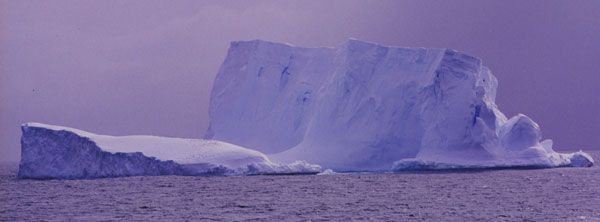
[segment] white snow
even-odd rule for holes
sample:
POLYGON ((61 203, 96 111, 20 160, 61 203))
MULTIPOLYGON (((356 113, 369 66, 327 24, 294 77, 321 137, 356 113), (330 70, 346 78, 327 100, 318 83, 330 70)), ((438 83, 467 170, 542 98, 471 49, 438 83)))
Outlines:
POLYGON ((318 175, 333 175, 338 174, 331 169, 327 169, 317 174, 318 175))
POLYGON ((216 78, 211 97, 209 130, 205 137, 225 141, 267 153, 271 158, 282 163, 302 159, 339 171, 394 170, 422 168, 521 167, 579 166, 594 163, 590 156, 581 154, 560 154, 554 151, 550 140, 544 140, 538 125, 528 117, 520 114, 508 120, 495 104, 497 80, 480 59, 461 52, 445 49, 389 47, 351 39, 335 48, 306 48, 258 40, 233 42, 216 78))
POLYGON ((23 127, 33 127, 49 129, 57 131, 62 130, 72 132, 82 137, 88 138, 94 142, 98 147, 104 151, 112 153, 131 153, 140 152, 144 155, 150 157, 154 157, 160 160, 171 160, 176 163, 184 165, 203 164, 212 164, 218 166, 222 166, 236 171, 233 173, 248 174, 260 174, 265 173, 276 174, 281 173, 285 174, 300 173, 316 173, 320 171, 320 166, 300 161, 291 164, 285 165, 276 164, 272 162, 262 153, 225 142, 213 140, 195 139, 173 138, 143 135, 123 136, 115 136, 99 135, 77 129, 67 127, 37 123, 25 123, 23 127))

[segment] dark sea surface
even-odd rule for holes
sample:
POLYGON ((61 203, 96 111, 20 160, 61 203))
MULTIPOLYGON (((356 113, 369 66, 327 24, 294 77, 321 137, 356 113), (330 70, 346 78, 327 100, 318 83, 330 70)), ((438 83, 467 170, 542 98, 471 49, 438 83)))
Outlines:
MULTIPOLYGON (((171 176, 118 178, 87 180, 19 180, 15 177, 17 166, 4 164, 0 168, 0 221, 40 220, 61 221, 70 220, 85 221, 124 220, 167 221, 194 220, 236 221, 240 220, 269 221, 327 220, 438 221, 600 221, 600 167, 523 170, 509 170, 409 173, 362 173, 327 175, 218 177, 191 177, 171 176)), ((600 153, 596 152, 593 159, 600 160, 600 153)))

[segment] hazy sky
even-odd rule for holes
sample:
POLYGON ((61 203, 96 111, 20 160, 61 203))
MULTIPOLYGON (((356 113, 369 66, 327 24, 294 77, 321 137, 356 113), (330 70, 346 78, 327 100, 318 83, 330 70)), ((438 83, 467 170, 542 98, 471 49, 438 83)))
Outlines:
POLYGON ((499 79, 498 105, 509 116, 519 113, 527 114, 541 125, 545 138, 554 139, 556 149, 600 149, 600 1, 520 1, 484 1, 480 0, 418 1, 210 1, 44 1, 0 0, 0 161, 17 161, 20 155, 20 123, 33 121, 68 126, 102 134, 120 135, 139 134, 200 138, 208 125, 207 107, 213 80, 230 41, 256 39, 286 42, 304 46, 335 46, 350 37, 390 45, 421 47, 452 48, 481 57, 499 79))

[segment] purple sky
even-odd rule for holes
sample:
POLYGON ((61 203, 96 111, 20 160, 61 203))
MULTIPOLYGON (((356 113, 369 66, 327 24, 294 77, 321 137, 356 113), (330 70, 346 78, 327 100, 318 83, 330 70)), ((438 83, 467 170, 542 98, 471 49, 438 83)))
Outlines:
POLYGON ((541 125, 545 138, 554 139, 556 149, 600 149, 600 50, 600 1, 505 1, 466 0, 453 1, 171 1, 0 1, 0 161, 17 161, 19 157, 20 123, 33 121, 74 127, 97 133, 116 135, 139 134, 198 138, 203 135, 208 123, 207 108, 213 79, 225 55, 230 41, 256 39, 286 42, 303 46, 334 46, 350 37, 391 45, 421 47, 452 48, 481 57, 498 78, 500 83, 497 101, 501 110, 510 116, 519 113, 527 114, 541 125))

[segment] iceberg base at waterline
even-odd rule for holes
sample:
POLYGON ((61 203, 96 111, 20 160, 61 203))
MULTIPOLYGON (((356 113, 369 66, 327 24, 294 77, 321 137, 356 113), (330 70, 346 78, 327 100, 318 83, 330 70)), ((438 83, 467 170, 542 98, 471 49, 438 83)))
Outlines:
POLYGON ((272 174, 315 174, 321 171, 320 166, 299 161, 284 165, 272 163, 263 153, 224 142, 213 140, 172 138, 152 136, 113 136, 99 135, 72 128, 35 123, 27 123, 22 125, 21 150, 21 160, 18 174, 18 178, 45 179, 63 179, 96 178, 130 176, 177 175, 249 175, 272 174))
POLYGON ((593 166, 593 160, 590 155, 582 151, 579 151, 574 153, 553 153, 548 157, 536 157, 520 159, 508 159, 498 158, 491 160, 466 160, 456 161, 434 160, 415 158, 410 158, 404 159, 394 162, 392 169, 392 171, 398 172, 407 171, 425 171, 448 170, 474 170, 497 169, 536 169, 543 168, 566 167, 589 167, 593 166))
MULTIPOLYGON (((329 169, 323 171, 321 166, 303 161, 296 161, 286 164, 272 162, 267 155, 257 151, 220 141, 199 139, 188 139, 138 135, 130 136, 113 136, 99 135, 72 128, 36 123, 22 124, 21 147, 22 151, 18 177, 24 179, 77 179, 134 176, 180 175, 187 176, 236 175, 279 175, 302 174, 335 174, 329 169)), ((472 158, 462 158, 452 159, 450 154, 440 155, 435 158, 428 156, 402 159, 393 163, 391 171, 453 170, 472 169, 523 168, 578 167, 589 167, 593 165, 592 157, 582 151, 564 154, 552 151, 550 141, 546 141, 535 146, 528 148, 527 153, 521 152, 510 154, 490 156, 493 158, 472 158)))

